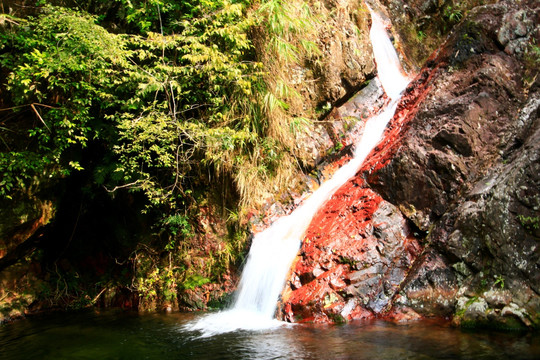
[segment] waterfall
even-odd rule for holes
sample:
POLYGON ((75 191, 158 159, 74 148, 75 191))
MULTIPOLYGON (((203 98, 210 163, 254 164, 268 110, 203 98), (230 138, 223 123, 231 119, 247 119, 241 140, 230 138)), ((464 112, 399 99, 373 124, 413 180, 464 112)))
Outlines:
POLYGON ((388 36, 381 18, 370 9, 373 21, 370 35, 379 75, 383 88, 391 100, 383 111, 367 121, 362 137, 355 147, 353 159, 339 169, 330 180, 323 183, 314 193, 289 215, 278 219, 267 229, 255 235, 241 279, 234 303, 230 310, 206 316, 194 323, 188 325, 188 330, 198 330, 205 336, 242 329, 249 330, 265 329, 284 324, 274 318, 278 300, 283 289, 287 274, 300 247, 303 236, 315 214, 332 194, 356 174, 367 156, 379 141, 389 120, 393 117, 401 93, 409 82, 402 70, 396 53, 388 36))
POLYGON ((378 73, 378 77, 386 94, 392 99, 399 99, 401 94, 408 84, 410 80, 404 72, 400 64, 399 59, 391 41, 386 31, 386 27, 381 17, 368 6, 371 14, 372 24, 370 31, 370 39, 372 46, 377 69, 378 73))

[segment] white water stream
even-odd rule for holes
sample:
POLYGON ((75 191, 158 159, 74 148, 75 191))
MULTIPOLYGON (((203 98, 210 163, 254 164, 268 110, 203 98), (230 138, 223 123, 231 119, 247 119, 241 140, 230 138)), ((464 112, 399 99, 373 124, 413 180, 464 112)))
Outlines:
POLYGON ((398 56, 386 31, 386 27, 384 22, 380 16, 369 8, 372 20, 372 25, 370 31, 370 38, 378 73, 378 77, 382 84, 382 86, 388 96, 394 100, 398 100, 410 81, 409 77, 405 74, 401 66, 398 56))
POLYGON ((235 301, 230 310, 208 315, 196 322, 188 325, 187 329, 200 331, 203 337, 239 329, 252 330, 266 329, 285 324, 274 318, 279 296, 283 289, 289 269, 300 247, 303 236, 314 215, 332 194, 356 174, 367 156, 379 141, 389 120, 393 117, 401 94, 409 82, 403 71, 381 18, 370 9, 373 21, 370 36, 380 80, 385 91, 391 100, 385 109, 367 121, 362 138, 356 145, 353 159, 337 171, 330 180, 325 182, 300 206, 289 215, 278 219, 267 229, 255 235, 240 282, 235 301))

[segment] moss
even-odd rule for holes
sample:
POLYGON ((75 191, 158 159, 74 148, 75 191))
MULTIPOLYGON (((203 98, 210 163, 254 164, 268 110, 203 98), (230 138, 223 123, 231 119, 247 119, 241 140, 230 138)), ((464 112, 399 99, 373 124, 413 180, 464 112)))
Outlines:
POLYGON ((463 308, 462 308, 457 311, 456 312, 456 316, 458 316, 460 318, 464 316, 467 310, 472 304, 478 300, 478 296, 475 296, 471 298, 464 304, 463 308))
POLYGON ((464 319, 460 319, 459 324, 460 327, 466 329, 481 329, 486 330, 509 331, 526 331, 530 330, 518 319, 513 317, 506 317, 496 320, 480 320, 464 319))
POLYGON ((459 29, 456 33, 457 40, 453 49, 454 53, 450 59, 450 67, 457 69, 461 68, 466 61, 472 57, 478 54, 486 51, 486 44, 490 42, 484 38, 481 27, 473 21, 466 21, 459 29))
POLYGON ((407 55, 409 60, 413 63, 415 67, 420 68, 435 49, 439 46, 442 41, 442 37, 440 33, 438 33, 432 29, 427 29, 419 25, 415 22, 408 22, 400 28, 400 36, 404 43, 403 47, 407 49, 407 55))
POLYGON ((337 313, 327 313, 328 318, 335 324, 340 325, 347 323, 347 319, 344 318, 341 314, 337 313))
POLYGON ((355 260, 351 258, 344 256, 339 256, 339 263, 343 264, 348 265, 353 269, 356 268, 358 261, 355 260))
POLYGON ((207 306, 209 310, 222 310, 227 308, 233 302, 234 294, 232 293, 227 293, 217 298, 213 298, 208 301, 207 306))

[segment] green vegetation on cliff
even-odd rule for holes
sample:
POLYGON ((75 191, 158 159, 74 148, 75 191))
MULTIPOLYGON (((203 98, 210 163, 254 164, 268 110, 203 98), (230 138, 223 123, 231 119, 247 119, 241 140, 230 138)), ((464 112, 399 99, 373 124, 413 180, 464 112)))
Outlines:
POLYGON ((46 271, 55 271, 51 297, 81 297, 81 291, 93 304, 111 283, 105 275, 98 280, 102 287, 79 289, 90 279, 65 281, 78 271, 74 261, 58 270, 58 261, 68 247, 78 247, 71 242, 80 227, 93 223, 92 216, 122 216, 114 212, 121 201, 136 214, 117 229, 113 223, 104 229, 123 232, 120 240, 112 234, 105 240, 88 239, 91 254, 106 249, 117 265, 127 260, 132 264, 131 277, 123 277, 123 285, 150 299, 150 304, 176 301, 177 290, 190 290, 221 278, 244 251, 245 235, 238 226, 238 207, 246 209, 279 184, 284 184, 298 164, 291 151, 296 134, 310 120, 288 110, 298 96, 281 79, 280 68, 283 64, 317 57, 318 49, 308 38, 315 19, 303 2, 286 3, 276 0, 263 3, 243 0, 141 1, 60 1, 45 1, 0 17, 0 196, 5 206, 22 199, 52 199, 58 209, 50 241, 68 244, 61 252, 53 246, 30 260, 45 263, 46 271), (135 221, 150 223, 150 233, 145 235, 136 233, 135 221), (253 41, 263 38, 270 45, 257 55, 253 41), (206 233, 218 233, 221 239, 205 240, 206 233), (73 228, 71 235, 62 234, 61 226, 73 228), (207 218, 209 229, 201 221, 207 218), (57 250, 58 256, 46 255, 57 250))
POLYGON ((199 18, 188 15, 173 24, 178 33, 167 35, 149 32, 146 36, 112 34, 96 23, 97 19, 87 14, 59 7, 45 7, 37 18, 23 20, 13 19, 2 35, 2 64, 6 77, 6 92, 2 98, 13 99, 2 128, 4 151, 2 166, 3 179, 2 195, 9 197, 16 191, 28 191, 34 178, 46 171, 52 176, 64 175, 84 169, 78 157, 89 142, 106 145, 106 156, 93 168, 96 185, 104 185, 108 188, 122 187, 143 190, 152 203, 178 207, 178 196, 191 200, 185 191, 191 188, 185 177, 196 168, 232 166, 228 162, 240 162, 254 151, 268 147, 261 124, 262 120, 250 95, 260 84, 260 65, 252 60, 251 47, 246 35, 251 19, 243 15, 244 5, 224 2, 197 4, 198 14, 208 14, 199 18), (21 121, 27 121, 27 126, 21 129, 21 121), (14 131, 20 139, 10 135, 14 131))

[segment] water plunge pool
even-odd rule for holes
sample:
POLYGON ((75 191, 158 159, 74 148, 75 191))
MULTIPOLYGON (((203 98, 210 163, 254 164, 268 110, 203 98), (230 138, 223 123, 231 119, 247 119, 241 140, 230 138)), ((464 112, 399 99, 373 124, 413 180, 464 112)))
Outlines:
POLYGON ((86 311, 73 313, 59 313, 33 317, 0 326, 0 359, 236 359, 447 359, 540 359, 540 333, 505 333, 490 331, 470 331, 457 329, 444 322, 426 321, 398 324, 381 321, 353 322, 343 325, 298 324, 261 331, 237 331, 201 338, 198 332, 185 330, 185 325, 202 317, 200 313, 144 314, 114 311, 86 311))

